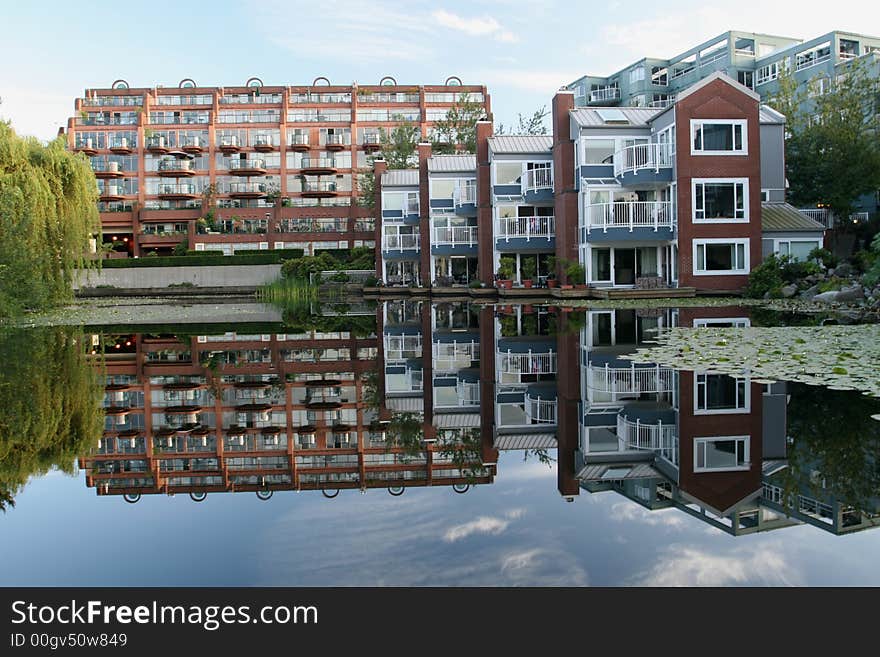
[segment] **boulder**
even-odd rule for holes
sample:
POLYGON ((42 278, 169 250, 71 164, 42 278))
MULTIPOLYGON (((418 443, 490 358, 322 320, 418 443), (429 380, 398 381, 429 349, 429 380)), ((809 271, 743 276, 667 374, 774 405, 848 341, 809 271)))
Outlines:
POLYGON ((842 263, 834 269, 834 275, 841 278, 846 278, 851 276, 853 272, 852 266, 848 263, 842 263))
POLYGON ((809 300, 813 299, 819 292, 819 285, 813 285, 813 286, 801 292, 800 296, 802 299, 809 300))
POLYGON ((832 291, 834 290, 817 294, 812 297, 812 301, 819 303, 826 303, 828 304, 835 303, 837 299, 838 291, 832 291))
POLYGON ((864 290, 861 285, 856 284, 850 287, 845 287, 838 291, 836 300, 835 301, 839 303, 851 303, 865 298, 864 290))
POLYGON ((794 296, 797 292, 797 285, 793 284, 788 284, 790 285, 783 286, 780 291, 783 298, 789 298, 794 296))

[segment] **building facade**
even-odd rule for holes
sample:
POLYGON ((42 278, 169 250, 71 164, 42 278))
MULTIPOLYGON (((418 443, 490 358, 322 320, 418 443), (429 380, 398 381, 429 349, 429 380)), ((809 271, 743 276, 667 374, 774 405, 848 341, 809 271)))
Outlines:
POLYGON ((89 89, 76 102, 76 116, 68 120, 67 137, 69 147, 88 156, 98 179, 103 240, 114 247, 117 257, 170 253, 174 246, 185 241, 189 249, 199 251, 219 250, 226 254, 247 250, 302 248, 308 255, 320 248, 347 248, 374 245, 374 213, 358 196, 358 174, 368 166, 368 157, 381 148, 380 132, 406 121, 417 125, 424 140, 433 138, 433 127, 464 94, 490 111, 490 101, 485 86, 463 86, 458 78, 448 78, 443 85, 405 86, 386 76, 378 85, 333 85, 324 77, 307 86, 266 86, 256 77, 239 87, 203 87, 186 78, 175 88, 131 88, 125 80, 117 80, 107 89, 89 89))

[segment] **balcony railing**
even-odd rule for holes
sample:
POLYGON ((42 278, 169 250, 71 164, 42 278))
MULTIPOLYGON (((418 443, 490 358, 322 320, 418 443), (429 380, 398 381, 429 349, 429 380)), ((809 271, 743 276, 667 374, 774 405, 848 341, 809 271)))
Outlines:
POLYGON ((620 89, 617 87, 604 87, 591 91, 589 96, 590 102, 597 102, 620 99, 620 89))
POLYGON ((307 134, 290 134, 288 140, 288 145, 293 146, 307 146, 309 143, 309 139, 307 134))
POLYGON ((450 371, 470 367, 473 362, 479 361, 480 344, 472 340, 464 342, 435 342, 432 346, 432 354, 435 370, 442 371, 450 371))
POLYGON ((674 424, 665 424, 660 421, 656 423, 642 423, 638 418, 634 421, 630 420, 623 415, 618 415, 617 422, 617 433, 621 449, 631 449, 663 451, 665 456, 670 452, 672 447, 677 441, 674 424))
POLYGON ((434 406, 438 408, 453 408, 462 407, 479 406, 480 402, 480 383, 459 381, 456 387, 456 400, 437 400, 437 393, 441 388, 434 386, 434 406))
POLYGON ((265 160, 256 158, 251 159, 229 159, 228 164, 228 171, 245 170, 251 170, 266 169, 265 160))
POLYGON ((527 394, 525 407, 527 418, 531 424, 539 423, 542 424, 556 424, 557 420, 557 399, 543 399, 539 396, 535 397, 527 394))
POLYGON ((593 229, 601 229, 606 232, 609 228, 628 228, 630 232, 635 228, 652 228, 656 231, 661 228, 672 230, 675 223, 672 201, 642 201, 622 202, 591 204, 586 205, 585 224, 587 232, 593 229))
POLYGON ((192 163, 190 160, 180 159, 168 159, 159 161, 158 166, 158 172, 187 172, 192 171, 192 163))
POLYGON ((261 195, 266 194, 267 189, 267 185, 263 183, 230 183, 228 186, 229 194, 238 194, 261 195))
POLYGON ((477 195, 476 184, 464 184, 466 185, 456 187, 453 195, 454 205, 457 207, 466 204, 477 204, 477 195))
POLYGON ((420 236, 417 232, 416 234, 387 234, 383 236, 382 245, 383 250, 418 250, 420 246, 420 236))
POLYGON ((590 390, 609 395, 611 401, 628 398, 637 397, 643 393, 664 393, 673 391, 674 381, 674 370, 658 366, 648 367, 639 367, 634 364, 627 368, 615 368, 606 366, 589 365, 587 372, 587 386, 590 390))
POLYGON ((346 135, 342 134, 327 134, 325 140, 325 146, 346 146, 346 135))
POLYGON ((614 176, 618 177, 625 173, 635 173, 641 170, 653 170, 657 172, 661 168, 672 167, 673 158, 670 144, 648 143, 630 146, 615 152, 613 159, 614 163, 614 176))
POLYGON ((522 181, 522 193, 535 192, 542 190, 553 190, 553 181, 552 168, 542 168, 528 169, 525 176, 522 181))
POLYGON ((303 192, 310 193, 335 193, 337 190, 337 186, 335 181, 305 181, 302 188, 303 192))
POLYGON ((498 351, 496 355, 499 371, 503 374, 513 374, 517 375, 530 374, 555 374, 557 370, 557 354, 553 351, 537 353, 529 352, 513 352, 509 351, 498 351))
POLYGON ((549 240, 555 237, 555 216, 533 216, 531 217, 503 217, 498 219, 496 223, 496 238, 508 240, 514 238, 521 238, 527 241, 534 239, 542 239, 549 240))
POLYGON ((196 195, 196 189, 195 185, 182 183, 182 184, 159 184, 157 193, 160 195, 181 195, 192 196, 196 195))
POLYGON ((389 360, 401 360, 418 358, 422 357, 422 335, 384 335, 384 345, 385 358, 389 360))
POLYGON ((454 227, 436 227, 433 229, 432 244, 437 245, 448 245, 477 246, 477 226, 456 226, 454 227))

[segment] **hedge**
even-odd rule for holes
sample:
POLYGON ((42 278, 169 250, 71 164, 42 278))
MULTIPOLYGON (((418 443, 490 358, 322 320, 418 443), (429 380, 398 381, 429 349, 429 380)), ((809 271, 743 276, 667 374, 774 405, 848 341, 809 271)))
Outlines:
POLYGON ((150 256, 137 258, 107 259, 102 262, 102 268, 172 267, 181 266, 215 266, 280 264, 284 260, 302 257, 303 253, 302 249, 280 249, 267 251, 253 251, 227 256, 201 252, 197 255, 175 256, 150 256))

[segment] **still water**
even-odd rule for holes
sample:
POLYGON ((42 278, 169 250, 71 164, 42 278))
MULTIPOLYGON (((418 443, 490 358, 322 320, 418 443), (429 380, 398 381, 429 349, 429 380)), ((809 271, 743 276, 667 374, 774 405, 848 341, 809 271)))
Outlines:
POLYGON ((0 584, 7 585, 833 585, 880 585, 880 508, 878 371, 871 327, 845 326, 834 316, 796 316, 737 306, 567 309, 536 305, 485 305, 404 300, 297 310, 257 321, 231 316, 228 322, 35 329, 0 336, 4 370, 0 375, 0 584), (845 352, 808 355, 834 331, 850 343, 845 352), (710 345, 726 354, 695 368, 693 359, 710 345), (782 334, 806 347, 772 343, 782 334), (754 359, 755 341, 770 358, 754 359))

